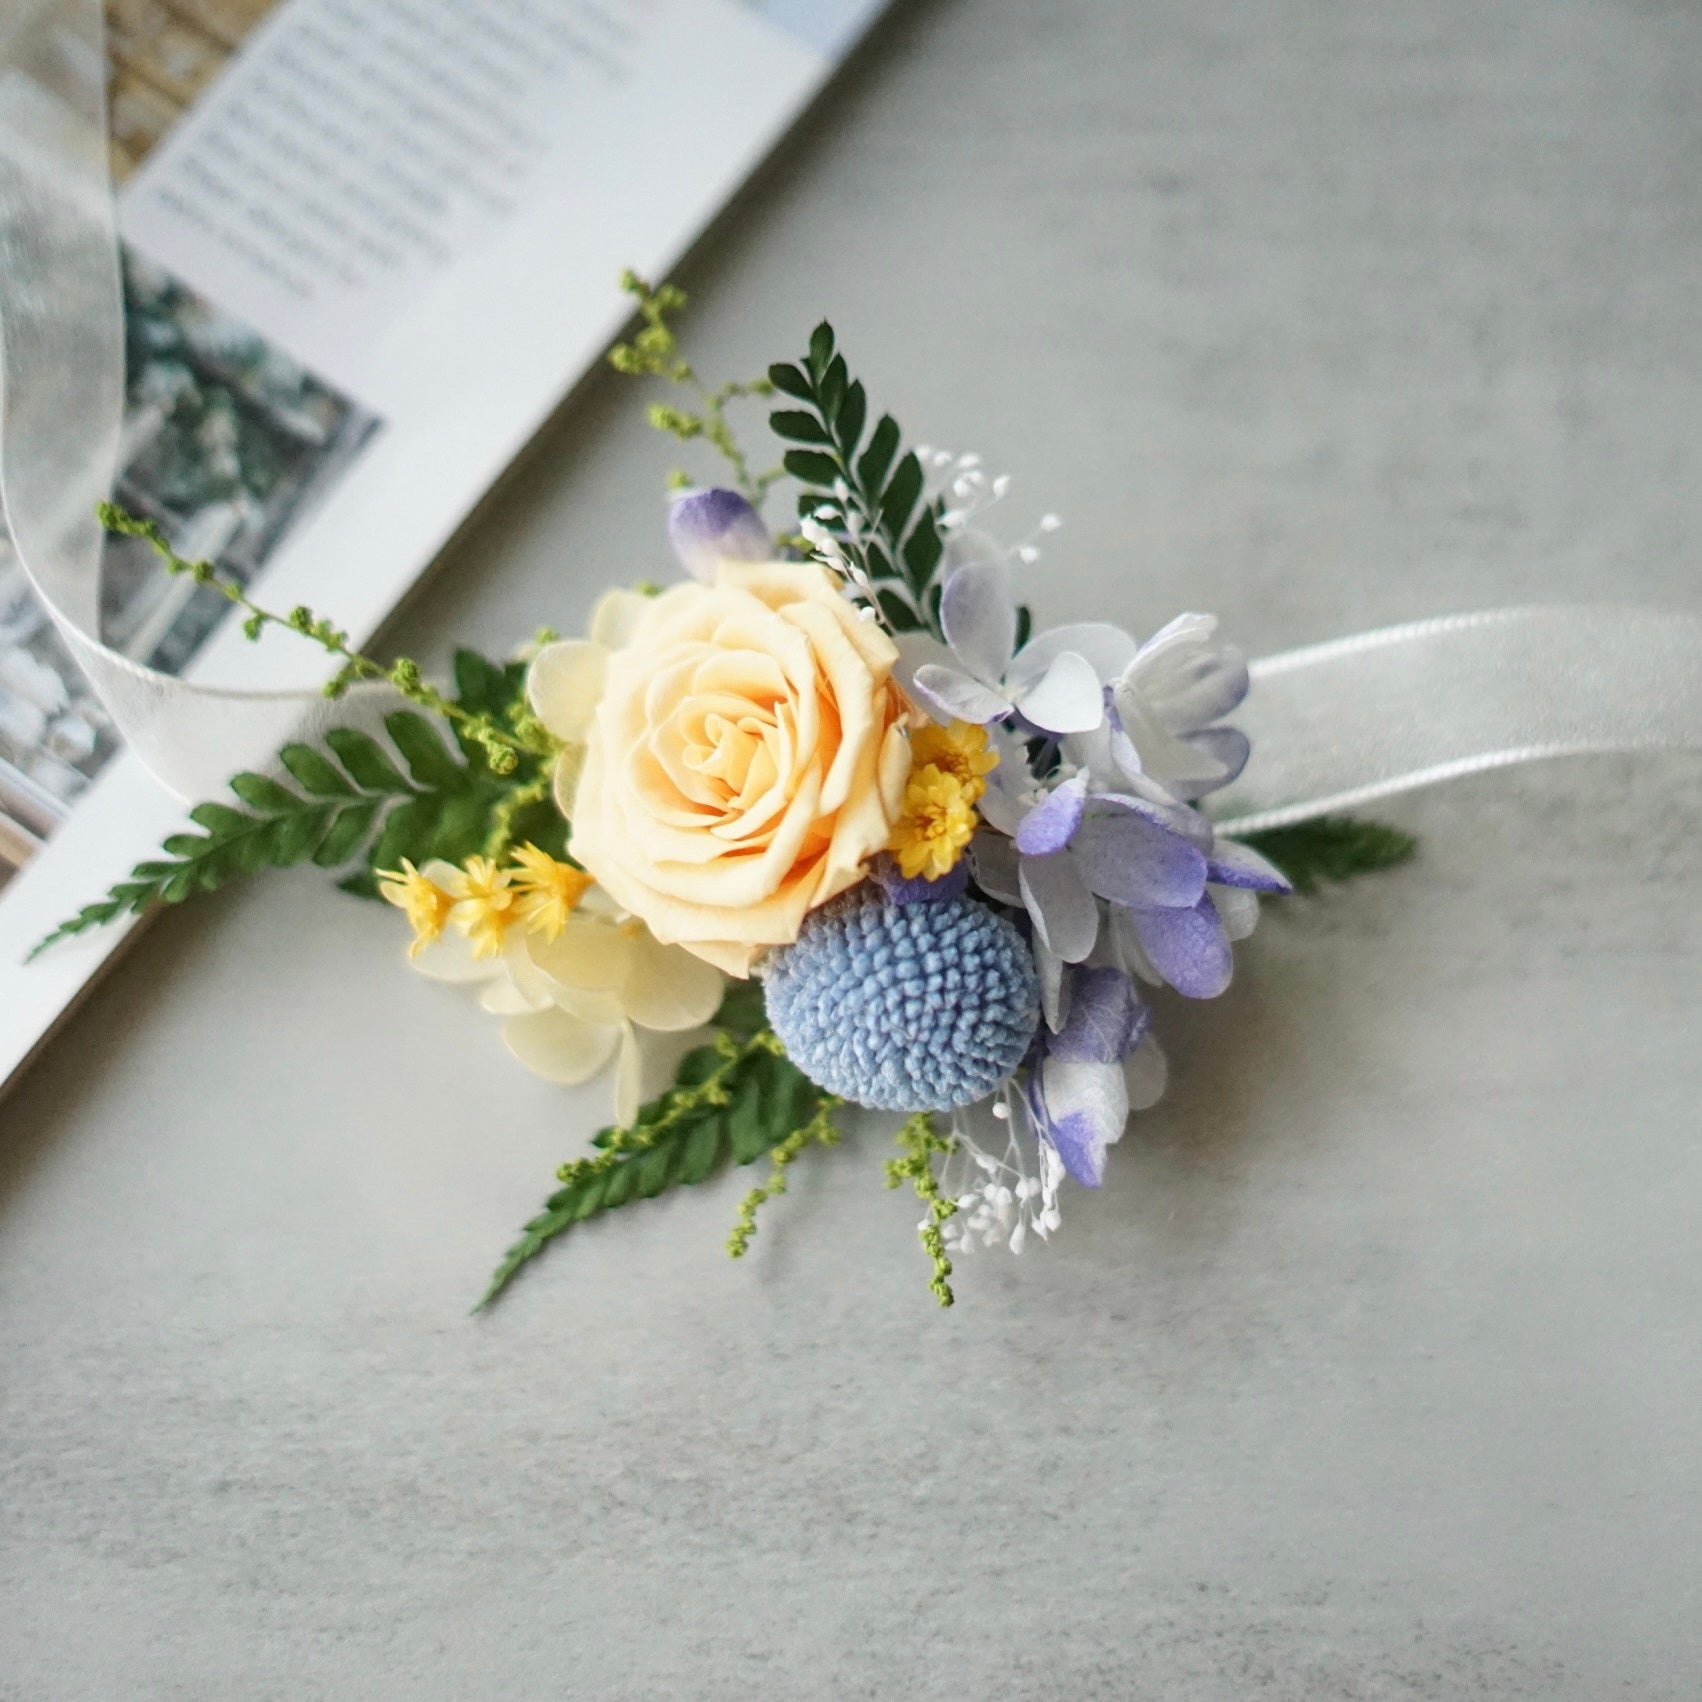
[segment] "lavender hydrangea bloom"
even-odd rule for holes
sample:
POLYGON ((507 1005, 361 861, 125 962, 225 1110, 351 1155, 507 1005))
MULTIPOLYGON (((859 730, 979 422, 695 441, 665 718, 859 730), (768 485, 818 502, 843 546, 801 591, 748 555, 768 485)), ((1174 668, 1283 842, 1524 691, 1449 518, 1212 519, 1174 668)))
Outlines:
POLYGON ((1000 835, 979 835, 973 849, 977 879, 992 895, 1025 908, 1032 922, 1048 1025, 1056 1031, 1065 1019, 1061 965, 1086 961, 1100 940, 1101 900, 1110 910, 1115 944, 1128 965, 1192 998, 1213 998, 1228 986, 1232 970, 1231 942, 1210 888, 1284 893, 1288 883, 1269 863, 1245 847, 1217 839, 1208 820, 1190 808, 1127 795, 1092 791, 1085 771, 1018 797, 997 784, 983 798, 983 814, 1000 835))
POLYGON ((1145 1033, 1151 1016, 1136 996, 1128 976, 1116 968, 1074 968, 1068 974, 1068 1018, 1057 1034, 1040 1033, 1025 1095, 1025 1104, 1038 1136, 1053 1147, 1071 1178, 1088 1187, 1101 1185, 1107 1149, 1121 1137, 1131 1106, 1124 1064, 1145 1033))
POLYGON ((943 584, 940 617, 945 646, 922 635, 902 640, 907 688, 942 717, 984 725, 1017 715, 1030 726, 1058 735, 1090 732, 1106 719, 1105 688, 1139 653, 1129 635, 1106 623, 1078 623, 1048 630, 1017 649, 1018 616, 1008 566, 1001 560, 969 562, 954 569, 943 584))
POLYGON ((673 498, 668 515, 669 539, 678 560, 687 573, 700 581, 713 581, 723 560, 768 561, 774 556, 774 544, 760 516, 743 495, 729 488, 687 489, 673 498))
POLYGON ((1215 642, 1216 617, 1186 613, 1167 625, 1135 650, 1110 685, 1111 714, 1101 725, 1066 739, 1064 754, 1071 761, 1090 770, 1097 784, 1109 790, 1137 789, 1151 797, 1156 791, 1177 801, 1192 802, 1238 778, 1249 757, 1246 735, 1220 722, 1242 702, 1250 685, 1247 665, 1239 649, 1215 642))

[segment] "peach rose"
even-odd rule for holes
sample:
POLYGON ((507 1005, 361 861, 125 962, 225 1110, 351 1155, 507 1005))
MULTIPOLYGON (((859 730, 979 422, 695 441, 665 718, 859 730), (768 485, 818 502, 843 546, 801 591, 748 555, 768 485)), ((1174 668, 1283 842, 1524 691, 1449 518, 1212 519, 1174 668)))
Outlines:
POLYGON ((724 563, 715 584, 678 584, 649 603, 621 648, 610 655, 570 809, 572 856, 663 943, 678 944, 734 976, 746 976, 763 948, 793 941, 807 913, 860 880, 865 862, 885 846, 900 812, 910 761, 904 726, 906 704, 891 678, 897 647, 841 596, 830 573, 813 563, 724 563))

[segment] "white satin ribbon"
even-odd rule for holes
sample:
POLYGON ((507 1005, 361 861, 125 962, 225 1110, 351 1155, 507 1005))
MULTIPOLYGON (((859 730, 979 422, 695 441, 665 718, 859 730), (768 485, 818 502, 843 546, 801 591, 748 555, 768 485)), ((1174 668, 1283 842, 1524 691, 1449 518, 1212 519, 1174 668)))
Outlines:
POLYGON ((1234 719, 1253 743, 1248 775, 1225 794, 1219 825, 1230 833, 1282 825, 1467 774, 1541 758, 1573 754, 1702 747, 1702 618, 1607 606, 1555 606, 1484 611, 1398 626, 1271 656, 1251 665, 1252 691, 1234 719))
MULTIPOLYGON (((0 501, 17 557, 130 745, 165 786, 187 799, 216 794, 230 774, 274 747, 292 726, 308 738, 352 707, 327 703, 313 683, 296 692, 256 691, 185 682, 139 664, 100 641, 98 609, 102 539, 93 509, 112 489, 123 406, 123 348, 118 252, 106 151, 105 64, 100 0, 9 0, 0 29, 0 501)), ((1253 664, 1254 690, 1237 718, 1257 753, 1248 777, 1230 791, 1223 826, 1237 831, 1279 825, 1473 771, 1571 752, 1702 746, 1702 622, 1691 617, 1601 608, 1535 608, 1448 617, 1289 652, 1253 664)))

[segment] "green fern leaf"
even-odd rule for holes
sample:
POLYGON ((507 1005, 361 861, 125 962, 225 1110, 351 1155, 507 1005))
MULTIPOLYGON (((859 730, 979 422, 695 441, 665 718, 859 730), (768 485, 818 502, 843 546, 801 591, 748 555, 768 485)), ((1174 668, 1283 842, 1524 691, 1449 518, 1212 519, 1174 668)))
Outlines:
MULTIPOLYGON (((502 1257, 474 1311, 488 1307, 526 1264, 573 1226, 603 1212, 708 1178, 726 1156, 745 1165, 772 1151, 808 1124, 823 1103, 822 1092, 774 1047, 766 1029, 739 1040, 724 1030, 722 1045, 701 1047, 683 1059, 673 1088, 644 1106, 630 1129, 605 1128, 592 1138, 595 1157, 562 1167, 559 1187, 502 1257)), ((742 1017, 742 1009, 730 999, 722 1014, 742 1017)))
POLYGON ((1416 852, 1417 842, 1412 836, 1378 822, 1343 816, 1322 816, 1309 821, 1238 836, 1245 843, 1269 859, 1289 879, 1297 893, 1315 894, 1323 881, 1344 881, 1364 873, 1389 868, 1407 860, 1416 852))

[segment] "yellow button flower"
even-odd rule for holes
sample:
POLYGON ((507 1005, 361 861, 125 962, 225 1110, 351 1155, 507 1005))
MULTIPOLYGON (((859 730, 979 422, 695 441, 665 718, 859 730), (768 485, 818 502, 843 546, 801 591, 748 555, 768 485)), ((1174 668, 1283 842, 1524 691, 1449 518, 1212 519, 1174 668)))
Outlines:
POLYGON ((917 770, 929 764, 961 781, 966 802, 977 803, 986 790, 986 777, 999 763, 999 753, 990 747, 986 727, 956 720, 943 727, 929 721, 911 734, 912 763, 917 770))
MULTIPOLYGON (((903 810, 889 845, 905 879, 925 878, 935 881, 950 873, 974 835, 977 822, 969 785, 957 774, 928 763, 912 771, 904 796, 903 810)), ((973 785, 984 785, 977 776, 973 785)))

